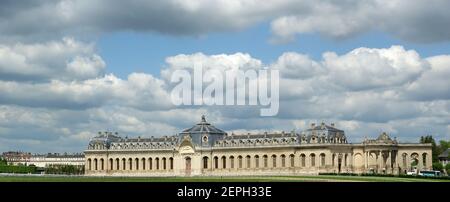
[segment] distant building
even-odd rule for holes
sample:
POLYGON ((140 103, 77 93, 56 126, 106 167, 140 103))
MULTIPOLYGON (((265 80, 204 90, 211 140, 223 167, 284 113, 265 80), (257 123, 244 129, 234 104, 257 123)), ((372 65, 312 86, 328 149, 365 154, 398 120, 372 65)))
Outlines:
POLYGON ((438 156, 439 162, 442 163, 443 166, 445 166, 450 162, 450 158, 449 156, 450 152, 450 148, 449 148, 446 150, 438 156))
POLYGON ((83 166, 85 161, 84 154, 79 153, 71 154, 64 153, 64 154, 55 153, 41 154, 33 154, 26 152, 4 152, 2 156, 9 164, 18 165, 20 164, 25 165, 33 165, 37 167, 45 167, 51 165, 74 165, 83 166))
POLYGON ((348 143, 345 132, 336 128, 334 124, 328 125, 323 123, 318 125, 312 124, 310 128, 298 133, 294 131, 277 133, 265 133, 241 135, 229 134, 211 125, 203 115, 201 122, 175 136, 154 138, 123 138, 112 132, 99 132, 99 135, 91 139, 85 152, 85 175, 142 176, 210 176, 233 175, 293 175, 316 174, 323 172, 348 173, 366 173, 371 172, 393 174, 403 173, 413 170, 431 170, 432 156, 431 144, 409 143, 400 143, 383 132, 377 139, 367 140, 361 143, 348 143))

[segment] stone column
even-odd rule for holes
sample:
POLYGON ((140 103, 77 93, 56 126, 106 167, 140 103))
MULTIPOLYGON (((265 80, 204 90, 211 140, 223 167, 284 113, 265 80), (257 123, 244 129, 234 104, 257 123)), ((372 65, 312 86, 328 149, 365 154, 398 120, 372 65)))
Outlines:
POLYGON ((368 166, 368 151, 366 151, 364 152, 365 156, 364 160, 365 164, 365 169, 367 172, 368 166))
POLYGON ((423 158, 421 154, 418 154, 418 161, 417 170, 419 170, 419 171, 423 169, 423 158))
POLYGON ((378 150, 377 161, 377 166, 378 164, 377 169, 379 174, 380 173, 382 172, 382 166, 383 168, 382 163, 383 163, 382 160, 383 162, 382 151, 380 150, 378 150))

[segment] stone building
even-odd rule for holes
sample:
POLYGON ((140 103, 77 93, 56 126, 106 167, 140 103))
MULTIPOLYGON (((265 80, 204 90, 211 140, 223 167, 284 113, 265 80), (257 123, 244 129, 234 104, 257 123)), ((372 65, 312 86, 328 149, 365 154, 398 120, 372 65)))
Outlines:
POLYGON ((85 161, 84 154, 78 153, 70 154, 66 153, 62 154, 58 153, 38 154, 32 154, 28 152, 4 152, 2 155, 5 160, 10 164, 15 165, 33 165, 37 167, 41 167, 43 168, 52 165, 65 165, 84 166, 85 161))
POLYGON ((105 132, 100 132, 98 136, 92 138, 85 153, 85 169, 86 175, 141 176, 214 176, 237 175, 302 175, 334 172, 335 173, 365 173, 369 172, 378 173, 396 174, 414 170, 426 170, 431 169, 431 144, 405 143, 399 143, 384 132, 375 139, 367 139, 360 143, 349 143, 343 130, 337 129, 334 124, 328 125, 323 123, 319 125, 312 124, 310 128, 299 133, 293 131, 289 132, 252 134, 241 135, 229 134, 213 126, 202 116, 201 122, 175 136, 171 136, 144 138, 121 138, 117 133, 105 132))

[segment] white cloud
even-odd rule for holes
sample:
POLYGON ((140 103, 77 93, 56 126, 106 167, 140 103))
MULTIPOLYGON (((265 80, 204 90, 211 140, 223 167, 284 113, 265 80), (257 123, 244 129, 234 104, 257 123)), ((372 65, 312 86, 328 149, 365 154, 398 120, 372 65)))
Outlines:
POLYGON ((413 82, 412 82, 407 86, 406 91, 407 96, 420 100, 427 100, 442 99, 446 100, 450 99, 450 55, 442 55, 440 56, 431 57, 426 59, 431 65, 431 70, 426 72, 420 76, 420 78, 413 82))
POLYGON ((64 38, 60 41, 52 41, 44 43, 35 43, 27 44, 19 43, 12 45, 0 45, 0 79, 5 80, 21 80, 36 81, 49 80, 53 78, 57 78, 61 80, 70 80, 94 78, 100 75, 105 67, 105 63, 100 56, 95 53, 94 44, 88 44, 69 38, 64 38))
POLYGON ((428 62, 420 58, 419 54, 413 50, 406 50, 400 46, 393 46, 387 49, 380 49, 358 48, 344 55, 339 56, 334 53, 330 52, 324 54, 324 59, 323 63, 327 67, 330 81, 351 89, 359 90, 367 88, 390 87, 401 85, 413 81, 429 68, 428 62))
MULTIPOLYGON (((0 77, 0 149, 20 148, 38 151, 45 151, 53 144, 55 151, 80 151, 85 147, 86 141, 100 130, 118 131, 122 136, 151 136, 172 135, 196 123, 202 114, 206 114, 209 121, 220 128, 230 131, 245 133, 249 131, 289 131, 307 128, 311 122, 323 121, 336 123, 338 127, 345 130, 351 141, 360 141, 365 136, 374 137, 383 131, 390 132, 401 140, 416 141, 420 135, 432 134, 439 138, 444 138, 448 136, 450 109, 448 74, 450 57, 445 55, 426 58, 422 58, 413 50, 407 50, 399 46, 381 49, 359 48, 341 55, 331 52, 325 53, 321 60, 314 60, 303 54, 292 52, 283 53, 273 64, 266 64, 246 53, 207 55, 200 53, 168 57, 160 78, 144 73, 132 73, 124 80, 111 74, 94 76, 96 71, 91 71, 93 66, 105 66, 104 62, 96 57, 95 46, 75 41, 62 42, 57 42, 38 44, 21 44, 22 50, 16 45, 2 47, 14 47, 15 52, 27 58, 29 65, 52 67, 40 80, 34 79, 38 74, 46 71, 38 71, 27 79, 10 77, 6 79, 0 77), (189 106, 175 107, 171 104, 169 93, 172 84, 167 81, 172 71, 179 69, 192 69, 195 63, 202 63, 206 70, 213 69, 224 71, 237 68, 244 69, 260 69, 266 67, 279 69, 282 77, 280 83, 280 114, 275 117, 259 118, 259 108, 252 106, 189 106), (79 76, 71 77, 65 71, 70 63, 78 68, 79 76), (63 54, 70 62, 63 62, 59 60, 53 64, 48 58, 63 54), (51 49, 49 56, 35 47, 61 47, 51 49)), ((9 62, 8 57, 2 57, 0 64, 9 62)))

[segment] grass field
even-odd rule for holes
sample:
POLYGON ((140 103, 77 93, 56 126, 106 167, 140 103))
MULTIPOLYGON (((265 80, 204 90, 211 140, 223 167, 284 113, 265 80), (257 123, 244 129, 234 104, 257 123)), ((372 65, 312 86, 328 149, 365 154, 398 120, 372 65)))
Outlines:
POLYGON ((372 176, 326 176, 322 175, 318 176, 282 176, 240 177, 95 177, 73 176, 25 176, 0 176, 0 182, 450 182, 450 180, 429 179, 417 178, 384 177, 372 176))

